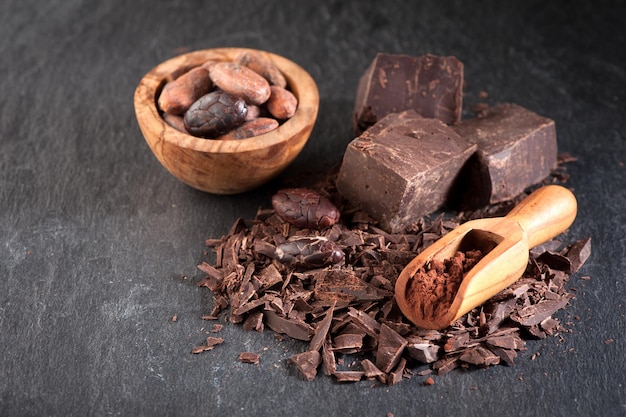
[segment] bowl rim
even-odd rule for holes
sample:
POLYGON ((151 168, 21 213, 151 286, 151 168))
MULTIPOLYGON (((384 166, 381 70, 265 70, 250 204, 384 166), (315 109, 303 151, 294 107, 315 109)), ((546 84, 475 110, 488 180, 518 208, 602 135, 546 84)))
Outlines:
POLYGON ((178 55, 160 63, 142 77, 135 91, 134 100, 135 112, 142 129, 152 130, 152 134, 176 146, 205 153, 238 153, 255 151, 273 146, 289 140, 300 133, 302 129, 315 123, 319 105, 319 93, 316 83, 309 73, 296 63, 286 58, 268 51, 250 48, 226 47, 198 50, 178 55), (283 74, 291 91, 298 98, 298 106, 294 115, 274 130, 258 136, 239 140, 221 140, 200 138, 180 131, 169 125, 162 117, 157 106, 158 95, 166 82, 196 66, 210 60, 229 61, 242 52, 261 52, 267 54, 283 74))

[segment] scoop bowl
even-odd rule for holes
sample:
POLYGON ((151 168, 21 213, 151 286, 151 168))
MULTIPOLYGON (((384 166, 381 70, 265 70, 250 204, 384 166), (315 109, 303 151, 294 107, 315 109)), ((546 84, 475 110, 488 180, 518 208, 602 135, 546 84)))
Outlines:
POLYGON ((404 315, 418 327, 428 329, 442 329, 512 284, 522 276, 526 268, 529 257, 529 250, 555 237, 566 230, 574 221, 577 211, 577 203, 573 194, 563 186, 549 185, 536 190, 504 217, 488 218, 469 221, 451 231, 415 257, 402 271, 395 284, 395 295, 398 306, 404 315), (464 251, 479 248, 485 255, 465 274, 450 306, 435 316, 427 316, 410 300, 414 298, 409 295, 412 290, 413 280, 418 271, 433 259, 443 261, 453 256, 456 251, 464 251))

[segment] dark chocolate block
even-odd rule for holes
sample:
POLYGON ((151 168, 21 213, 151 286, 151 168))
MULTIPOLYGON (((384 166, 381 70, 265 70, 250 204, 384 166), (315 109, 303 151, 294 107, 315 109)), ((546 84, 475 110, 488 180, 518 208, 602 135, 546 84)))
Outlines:
POLYGON ((546 118, 515 104, 505 103, 487 109, 473 119, 465 120, 451 127, 470 144, 476 144, 478 149, 467 165, 462 175, 466 185, 459 187, 459 207, 467 209, 473 209, 514 198, 528 187, 541 181, 548 176, 557 163, 557 146, 555 125, 553 120, 546 118))
POLYGON ((382 228, 393 233, 401 231, 424 215, 432 212, 443 206, 458 173, 476 149, 476 145, 470 145, 440 120, 422 117, 411 110, 400 113, 389 114, 349 144, 345 153, 337 180, 337 188, 349 201, 359 206, 377 220, 382 228))
POLYGON ((427 55, 415 57, 406 55, 388 54, 378 53, 359 81, 354 111, 354 120, 355 136, 359 136, 364 131, 388 114, 412 110, 425 117, 435 118, 449 124, 460 121, 462 107, 463 63, 456 58, 427 55))

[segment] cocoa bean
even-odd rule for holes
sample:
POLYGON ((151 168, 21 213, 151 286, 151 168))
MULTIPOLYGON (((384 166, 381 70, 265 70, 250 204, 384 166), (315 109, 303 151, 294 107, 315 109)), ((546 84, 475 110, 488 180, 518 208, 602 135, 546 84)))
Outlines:
POLYGON ((242 53, 235 58, 234 62, 249 68, 264 77, 271 85, 275 85, 286 88, 287 84, 286 80, 282 73, 274 64, 269 56, 265 53, 261 51, 248 51, 242 53))
POLYGON ((163 117, 166 123, 172 127, 184 133, 188 133, 185 127, 183 117, 179 115, 175 115, 167 113, 163 113, 163 117))
POLYGON ((261 108, 259 106, 251 104, 247 104, 248 111, 246 116, 246 120, 251 120, 255 119, 260 116, 261 112, 261 108))
POLYGON ((247 121, 224 135, 219 137, 220 140, 239 140, 261 135, 276 129, 279 125, 278 121, 272 118, 262 117, 247 121))
POLYGON ((159 107, 166 113, 178 115, 184 113, 197 100, 212 89, 212 84, 209 71, 201 67, 196 67, 178 77, 164 86, 158 100, 159 107))
POLYGON ((298 102, 297 98, 289 91, 284 88, 277 86, 271 86, 271 95, 267 103, 267 110, 276 118, 282 120, 292 117, 295 113, 297 108, 298 102))
POLYGON ((325 237, 320 236, 308 237, 306 236, 302 237, 298 236, 290 239, 282 243, 276 247, 274 256, 279 262, 290 265, 298 265, 313 268, 336 264, 344 261, 345 254, 339 245, 325 237))
POLYGON ((304 188, 292 188, 280 190, 272 197, 272 205, 277 215, 283 220, 301 228, 316 229, 322 229, 333 225, 339 220, 340 216, 339 210, 333 205, 331 201, 312 190, 304 188))
POLYGON ((244 122, 247 111, 245 103, 242 99, 234 96, 222 91, 214 91, 203 96, 194 103, 185 114, 184 119, 185 128, 193 135, 208 138, 214 138, 224 134, 244 122))
POLYGON ((271 92, 269 82, 259 74, 248 68, 232 62, 220 62, 211 66, 209 71, 212 81, 220 88, 224 91, 237 97, 241 97, 248 103, 259 105, 263 104, 269 99, 271 92))

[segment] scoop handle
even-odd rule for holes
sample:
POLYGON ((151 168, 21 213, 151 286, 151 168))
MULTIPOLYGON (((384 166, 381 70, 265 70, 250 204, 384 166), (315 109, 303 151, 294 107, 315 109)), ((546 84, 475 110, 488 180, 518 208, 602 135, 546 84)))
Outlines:
POLYGON ((532 193, 505 216, 508 218, 516 220, 527 234, 529 249, 544 243, 565 231, 573 222, 577 213, 577 202, 573 193, 563 186, 555 185, 548 185, 538 189, 532 193))

